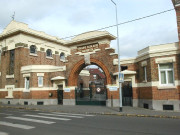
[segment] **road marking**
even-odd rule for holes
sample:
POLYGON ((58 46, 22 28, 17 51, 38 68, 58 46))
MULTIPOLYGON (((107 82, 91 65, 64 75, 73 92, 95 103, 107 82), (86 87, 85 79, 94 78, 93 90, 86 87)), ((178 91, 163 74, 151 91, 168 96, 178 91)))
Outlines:
POLYGON ((58 116, 65 117, 80 118, 85 118, 80 116, 75 116, 65 115, 55 114, 43 113, 37 113, 43 115, 58 116))
POLYGON ((55 112, 51 112, 57 114, 68 115, 81 116, 88 116, 86 117, 91 116, 89 117, 94 116, 96 115, 93 115, 83 114, 79 114, 67 113, 63 113, 55 112))
POLYGON ((8 133, 4 132, 0 132, 0 135, 8 135, 8 133))
POLYGON ((7 115, 11 115, 13 114, 1 113, 0 114, 7 115))
POLYGON ((72 119, 69 119, 63 118, 51 117, 43 116, 35 115, 31 115, 25 114, 27 115, 23 115, 26 116, 33 117, 44 118, 57 120, 61 120, 68 121, 72 119))
POLYGON ((26 125, 18 124, 9 123, 9 122, 0 121, 0 125, 8 126, 17 128, 26 129, 31 129, 36 127, 26 125))
POLYGON ((18 120, 27 121, 40 123, 47 124, 52 124, 57 122, 47 121, 34 119, 24 118, 20 117, 8 116, 9 117, 5 117, 9 119, 14 119, 18 120))

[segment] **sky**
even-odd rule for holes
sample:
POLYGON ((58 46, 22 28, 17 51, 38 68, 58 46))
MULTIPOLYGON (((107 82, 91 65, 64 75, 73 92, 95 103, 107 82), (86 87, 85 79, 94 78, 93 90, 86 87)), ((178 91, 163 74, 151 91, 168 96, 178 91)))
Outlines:
MULTIPOLYGON (((0 34, 6 26, 11 22, 13 13, 15 12, 15 20, 21 22, 28 24, 30 28, 40 31, 43 31, 48 34, 54 36, 58 36, 59 38, 63 38, 83 33, 89 31, 95 30, 116 24, 115 11, 115 5, 109 0, 0 0, 0 34)), ((149 46, 169 43, 178 42, 177 25, 175 12, 174 10, 169 12, 141 20, 122 25, 119 25, 119 42, 120 54, 121 58, 129 58, 137 56, 137 51, 149 46)), ((156 13, 174 8, 171 0, 114 0, 117 6, 118 13, 118 23, 124 22, 156 13)), ((103 29, 103 31, 107 31, 116 36, 117 36, 116 27, 110 27, 112 28, 103 29)), ((115 48, 117 53, 117 41, 115 40, 111 42, 111 47, 115 48)))

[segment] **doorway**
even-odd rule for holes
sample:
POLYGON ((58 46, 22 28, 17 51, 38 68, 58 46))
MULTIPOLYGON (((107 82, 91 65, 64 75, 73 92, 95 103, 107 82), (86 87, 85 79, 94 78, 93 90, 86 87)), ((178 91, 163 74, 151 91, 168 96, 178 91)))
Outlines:
POLYGON ((57 94, 57 96, 58 104, 61 105, 63 104, 63 85, 58 85, 57 94))
POLYGON ((132 82, 130 81, 125 81, 122 85, 122 102, 123 106, 132 106, 132 82))

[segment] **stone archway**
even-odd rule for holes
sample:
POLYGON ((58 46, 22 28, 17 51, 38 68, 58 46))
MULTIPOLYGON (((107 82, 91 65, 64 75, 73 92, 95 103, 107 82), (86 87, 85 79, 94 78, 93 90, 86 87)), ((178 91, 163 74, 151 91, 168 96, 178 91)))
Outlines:
MULTIPOLYGON (((77 86, 77 79, 80 72, 86 65, 84 64, 84 60, 82 60, 78 62, 73 68, 70 73, 70 75, 68 79, 68 86, 77 86)), ((96 59, 92 58, 90 60, 92 64, 94 64, 100 67, 104 71, 106 78, 107 85, 110 84, 111 84, 111 76, 109 72, 107 67, 100 61, 96 59)))

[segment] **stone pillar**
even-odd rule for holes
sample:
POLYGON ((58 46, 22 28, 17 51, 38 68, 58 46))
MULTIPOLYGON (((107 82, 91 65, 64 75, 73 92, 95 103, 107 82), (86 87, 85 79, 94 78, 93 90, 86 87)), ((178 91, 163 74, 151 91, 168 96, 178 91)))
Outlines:
POLYGON ((111 91, 110 92, 109 88, 107 88, 107 97, 106 106, 111 107, 119 107, 119 89, 111 91))
POLYGON ((64 89, 63 94, 63 105, 76 105, 75 102, 75 87, 71 88, 70 89, 69 87, 70 91, 68 91, 64 89))

